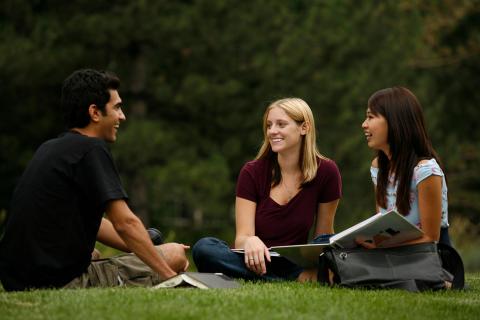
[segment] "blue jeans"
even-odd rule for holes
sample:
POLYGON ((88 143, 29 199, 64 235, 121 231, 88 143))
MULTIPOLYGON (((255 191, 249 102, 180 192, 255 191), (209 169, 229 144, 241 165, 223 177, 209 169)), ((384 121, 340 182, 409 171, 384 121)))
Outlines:
POLYGON ((208 272, 212 273, 219 272, 234 278, 239 278, 247 280, 262 280, 267 281, 290 280, 296 280, 299 275, 304 269, 283 257, 271 257, 271 262, 267 264, 267 273, 264 275, 258 275, 247 268, 244 261, 244 255, 241 253, 236 253, 230 250, 226 242, 212 237, 201 238, 193 247, 192 250, 193 259, 199 272, 208 272))

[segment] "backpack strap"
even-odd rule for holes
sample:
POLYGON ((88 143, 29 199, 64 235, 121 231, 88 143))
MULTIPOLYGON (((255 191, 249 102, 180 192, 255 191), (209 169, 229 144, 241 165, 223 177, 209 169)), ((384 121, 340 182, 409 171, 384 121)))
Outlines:
POLYGON ((439 255, 442 263, 442 267, 453 275, 452 288, 455 289, 463 289, 465 285, 465 281, 464 266, 462 259, 458 252, 452 247, 444 243, 438 243, 437 246, 439 255))

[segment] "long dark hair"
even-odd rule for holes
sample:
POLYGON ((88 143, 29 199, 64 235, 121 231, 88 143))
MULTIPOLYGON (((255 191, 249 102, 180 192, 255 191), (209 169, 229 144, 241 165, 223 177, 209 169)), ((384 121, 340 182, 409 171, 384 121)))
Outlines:
POLYGON ((426 130, 424 117, 421 105, 413 93, 404 87, 394 87, 376 91, 368 100, 368 106, 372 114, 384 116, 388 125, 388 143, 390 148, 391 160, 383 151, 378 150, 377 157, 379 170, 377 179, 376 194, 376 203, 386 209, 386 192, 390 173, 394 178, 393 183, 398 183, 396 202, 397 211, 406 216, 411 209, 410 198, 410 187, 415 166, 422 160, 434 158, 442 168, 440 160, 432 146, 426 130))

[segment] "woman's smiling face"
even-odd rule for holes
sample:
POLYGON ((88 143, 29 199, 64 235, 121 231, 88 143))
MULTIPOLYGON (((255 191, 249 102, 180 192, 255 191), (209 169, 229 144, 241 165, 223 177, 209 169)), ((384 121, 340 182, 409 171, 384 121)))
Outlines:
POLYGON ((388 156, 390 153, 390 147, 388 143, 388 124, 386 119, 382 115, 378 114, 373 114, 368 107, 366 114, 366 118, 362 125, 363 130, 369 147, 376 150, 381 150, 388 156))
POLYGON ((302 138, 306 133, 301 124, 299 124, 287 115, 283 109, 278 107, 273 107, 268 114, 266 124, 266 132, 273 152, 283 152, 289 150, 294 150, 299 152, 301 144, 302 138))

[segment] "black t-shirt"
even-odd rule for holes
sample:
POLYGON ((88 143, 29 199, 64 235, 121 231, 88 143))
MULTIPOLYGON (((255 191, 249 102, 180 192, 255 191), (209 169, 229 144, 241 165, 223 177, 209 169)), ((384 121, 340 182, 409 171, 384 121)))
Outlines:
POLYGON ((126 199, 127 195, 123 188, 111 154, 104 140, 89 137, 73 132, 67 132, 59 137, 46 142, 39 147, 20 180, 14 192, 3 238, 0 242, 0 278, 5 290, 23 290, 29 288, 60 287, 86 271, 91 259, 91 253, 94 248, 97 232, 108 201, 116 199, 126 199))

